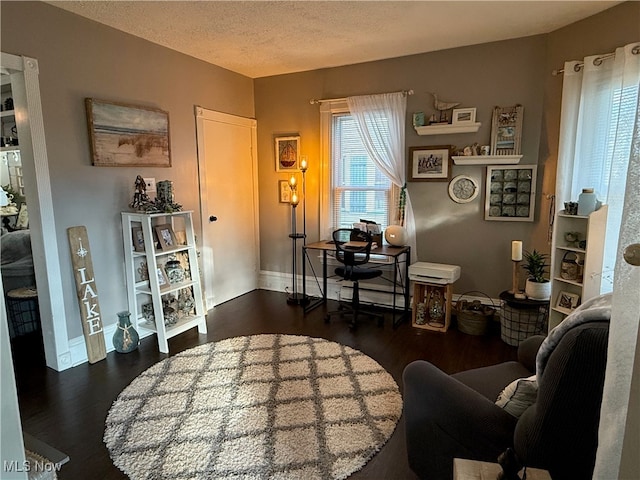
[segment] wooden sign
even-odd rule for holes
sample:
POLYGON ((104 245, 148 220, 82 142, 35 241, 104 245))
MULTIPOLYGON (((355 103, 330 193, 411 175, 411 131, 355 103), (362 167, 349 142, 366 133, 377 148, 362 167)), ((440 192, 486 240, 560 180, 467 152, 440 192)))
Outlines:
POLYGON ((103 328, 98 300, 98 294, 94 276, 92 261, 87 232, 85 226, 75 226, 67 229, 73 269, 75 278, 77 295, 81 314, 83 332, 85 339, 89 363, 95 363, 107 357, 103 328))

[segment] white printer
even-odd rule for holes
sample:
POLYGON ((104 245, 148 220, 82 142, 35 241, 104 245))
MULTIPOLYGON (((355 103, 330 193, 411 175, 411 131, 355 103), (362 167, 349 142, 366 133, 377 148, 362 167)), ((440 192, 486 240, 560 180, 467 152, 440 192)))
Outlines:
POLYGON ((413 281, 423 282, 427 283, 444 284, 454 283, 460 276, 461 270, 461 266, 423 262, 417 262, 409 266, 409 279, 413 281))

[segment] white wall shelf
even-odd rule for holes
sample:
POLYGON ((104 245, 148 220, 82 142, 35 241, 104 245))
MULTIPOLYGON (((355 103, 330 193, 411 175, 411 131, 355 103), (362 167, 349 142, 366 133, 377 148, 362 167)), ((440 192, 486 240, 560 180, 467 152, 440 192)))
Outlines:
POLYGON ((481 125, 480 121, 475 123, 463 124, 438 124, 423 126, 415 126, 416 133, 419 135, 434 135, 447 134, 470 133, 474 133, 478 131, 481 125))
POLYGON ((518 164, 523 156, 523 155, 479 155, 474 156, 452 156, 454 164, 459 165, 499 165, 518 164))

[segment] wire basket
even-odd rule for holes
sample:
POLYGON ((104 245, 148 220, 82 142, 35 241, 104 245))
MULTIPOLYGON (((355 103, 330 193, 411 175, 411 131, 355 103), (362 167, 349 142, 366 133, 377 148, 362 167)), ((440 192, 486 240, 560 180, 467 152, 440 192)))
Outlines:
POLYGON ((537 306, 525 308, 511 306, 508 302, 502 302, 501 313, 501 339, 506 343, 512 346, 517 346, 523 341, 531 336, 545 333, 548 310, 547 306, 537 306))
POLYGON ((491 297, 482 292, 476 291, 471 291, 463 294, 459 297, 454 307, 454 311, 456 315, 458 330, 464 333, 472 335, 484 335, 487 331, 489 320, 496 314, 496 307, 491 297), (469 301, 463 299, 464 296, 473 293, 478 293, 489 299, 493 307, 482 304, 479 300, 469 301))

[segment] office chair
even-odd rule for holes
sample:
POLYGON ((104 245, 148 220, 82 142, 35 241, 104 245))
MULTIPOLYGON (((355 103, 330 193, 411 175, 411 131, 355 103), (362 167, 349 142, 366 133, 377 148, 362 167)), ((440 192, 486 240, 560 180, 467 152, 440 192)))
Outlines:
POLYGON ((325 317, 325 322, 328 324, 332 315, 351 315, 352 319, 349 325, 351 329, 356 327, 359 314, 362 313, 378 319, 378 325, 382 326, 384 319, 382 314, 371 312, 366 312, 360 309, 359 296, 359 281, 376 278, 382 275, 382 270, 362 267, 360 265, 366 264, 369 260, 373 241, 371 235, 357 229, 339 229, 333 232, 333 238, 336 248, 336 259, 343 265, 335 269, 335 274, 346 280, 353 282, 353 291, 351 307, 346 309, 341 305, 340 310, 328 312, 325 317), (348 241, 353 242, 358 245, 349 245, 348 241))

